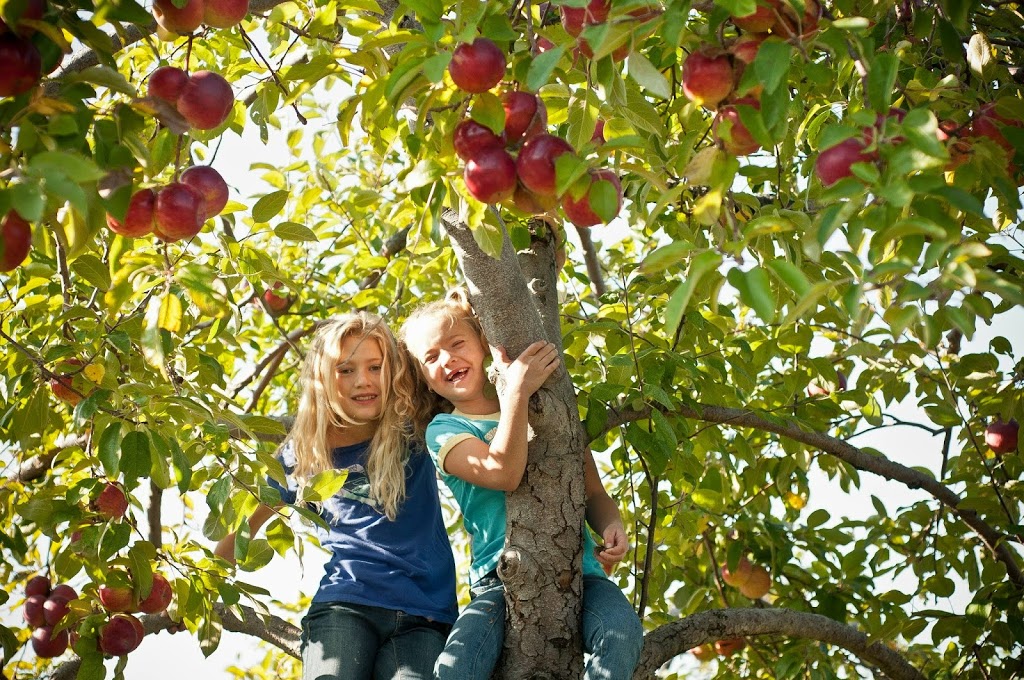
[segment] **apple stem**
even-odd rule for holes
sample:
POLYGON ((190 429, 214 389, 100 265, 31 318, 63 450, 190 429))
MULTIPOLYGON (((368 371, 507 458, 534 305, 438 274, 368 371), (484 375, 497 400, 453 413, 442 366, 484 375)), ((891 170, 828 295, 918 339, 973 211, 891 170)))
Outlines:
MULTIPOLYGON (((238 26, 238 30, 244 41, 249 47, 250 51, 263 63, 286 98, 290 97, 290 93, 280 79, 277 71, 264 56, 256 45, 241 26, 238 26)), ((308 121, 301 113, 294 101, 291 105, 300 123, 306 125, 308 121)))

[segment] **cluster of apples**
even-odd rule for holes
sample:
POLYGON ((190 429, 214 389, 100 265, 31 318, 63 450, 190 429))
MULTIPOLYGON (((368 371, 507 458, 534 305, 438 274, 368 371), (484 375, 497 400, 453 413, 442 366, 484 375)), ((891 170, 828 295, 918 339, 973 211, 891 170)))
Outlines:
POLYGON ((159 614, 165 611, 172 601, 173 591, 167 579, 158 573, 153 573, 151 590, 141 599, 136 598, 130 574, 124 571, 116 570, 109 575, 107 583, 99 588, 98 595, 101 603, 110 615, 109 619, 99 630, 99 648, 103 653, 113 656, 124 656, 138 648, 145 634, 142 623, 133 613, 159 614))
POLYGON ((765 596, 769 591, 772 583, 771 576, 765 568, 759 565, 751 563, 744 555, 737 563, 735 571, 730 570, 727 565, 723 565, 721 572, 722 579, 726 584, 738 588, 743 595, 751 599, 759 599, 765 596))
POLYGON ((51 658, 59 656, 65 652, 69 644, 70 636, 66 628, 54 631, 70 611, 70 602, 78 597, 78 593, 69 585, 60 584, 52 588, 49 577, 38 575, 29 580, 25 588, 26 598, 23 609, 24 619, 32 629, 31 643, 36 655, 42 658, 51 658))
POLYGON ((1000 455, 1015 452, 1018 447, 1019 424, 1014 418, 1004 422, 1000 416, 997 419, 988 424, 984 433, 985 442, 995 454, 1000 455))
POLYGON ((172 66, 163 66, 156 69, 150 76, 148 83, 148 93, 150 97, 168 104, 176 110, 192 128, 206 130, 215 128, 226 120, 232 109, 234 102, 234 96, 230 85, 220 74, 205 70, 198 71, 190 75, 180 68, 172 66))
MULTIPOLYGON (((564 5, 559 7, 561 24, 566 32, 576 39, 576 52, 589 59, 595 55, 592 47, 582 33, 587 28, 604 24, 608 21, 612 5, 611 0, 591 0, 585 7, 572 7, 564 5)), ((623 19, 639 24, 656 17, 660 10, 653 5, 631 9, 623 19)), ((616 62, 624 60, 629 52, 631 44, 627 41, 613 51, 610 56, 616 62)), ((540 38, 538 42, 538 50, 542 52, 555 46, 545 38, 540 38)))
MULTIPOLYGON (((590 170, 585 178, 559 196, 556 185, 556 159, 564 154, 576 154, 575 148, 559 136, 546 133, 547 119, 546 108, 538 95, 511 89, 502 95, 505 120, 504 128, 498 132, 470 118, 460 122, 453 133, 453 145, 458 156, 465 162, 464 177, 467 189, 474 198, 488 204, 512 202, 515 207, 529 214, 541 214, 553 210, 560 204, 567 218, 581 228, 609 222, 622 208, 622 189, 618 176, 606 169, 590 170), (601 215, 593 210, 591 199, 598 191, 611 195, 615 211, 601 215)), ((507 66, 504 54, 493 41, 482 37, 456 47, 449 65, 450 76, 459 89, 472 94, 485 92, 500 84, 507 66)))
POLYGON ((216 28, 230 28, 240 23, 249 11, 249 0, 187 0, 184 4, 176 3, 171 0, 155 0, 153 7, 153 14, 164 37, 190 34, 204 24, 216 28))
POLYGON ((42 32, 37 31, 37 24, 43 21, 48 8, 46 0, 25 0, 25 3, 10 3, 7 11, 17 13, 12 26, 0 18, 0 97, 17 96, 36 86, 44 74, 49 74, 58 67, 64 56, 62 49, 42 32))
POLYGON ((201 231, 206 221, 223 211, 228 199, 228 186, 218 171, 209 166, 192 166, 184 171, 177 180, 161 187, 140 189, 131 196, 124 219, 120 220, 108 214, 106 219, 108 226, 113 232, 128 237, 137 238, 152 234, 166 242, 173 242, 194 236, 201 231))
POLYGON ((0 271, 10 271, 19 266, 26 258, 31 248, 32 234, 31 225, 13 209, 5 215, 0 223, 0 271))

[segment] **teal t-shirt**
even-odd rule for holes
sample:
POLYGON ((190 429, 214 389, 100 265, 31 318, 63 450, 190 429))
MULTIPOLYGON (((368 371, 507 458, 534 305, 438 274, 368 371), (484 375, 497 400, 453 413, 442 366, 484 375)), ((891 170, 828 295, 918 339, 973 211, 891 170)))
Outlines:
MULTIPOLYGON (((460 506, 464 525, 471 538, 472 562, 470 572, 470 583, 474 584, 482 577, 496 568, 505 543, 506 523, 506 492, 474 485, 444 471, 444 461, 450 450, 457 444, 472 437, 490 443, 497 430, 499 414, 473 415, 456 411, 450 414, 437 414, 426 429, 426 445, 444 481, 460 506)), ((595 555, 596 544, 589 530, 584 530, 583 574, 587 575, 606 576, 595 555)))

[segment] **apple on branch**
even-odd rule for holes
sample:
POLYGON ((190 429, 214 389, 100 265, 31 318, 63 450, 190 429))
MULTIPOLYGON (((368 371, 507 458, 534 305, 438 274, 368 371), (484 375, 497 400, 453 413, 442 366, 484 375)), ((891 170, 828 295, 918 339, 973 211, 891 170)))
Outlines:
POLYGON ((550 134, 541 134, 532 138, 525 143, 519 153, 515 163, 516 171, 519 179, 526 188, 537 194, 550 196, 556 194, 556 177, 555 162, 558 157, 566 153, 575 154, 575 150, 568 142, 561 138, 550 134))
POLYGON ((566 192, 562 199, 562 207, 568 219, 577 227, 588 227, 609 222, 621 211, 623 195, 620 181, 613 171, 605 169, 588 172, 588 178, 582 180, 586 183, 583 191, 574 191, 575 187, 566 192), (595 207, 595 202, 604 215, 599 214, 595 207))
POLYGON ((502 148, 489 148, 483 150, 466 162, 464 176, 467 189, 472 196, 483 203, 494 204, 511 197, 516 187, 516 161, 502 148))
POLYGON ((294 300, 289 296, 284 296, 278 295, 275 291, 283 287, 281 281, 276 281, 270 289, 265 290, 262 296, 265 307, 272 317, 277 317, 284 313, 291 305, 294 300))
POLYGON ((203 211, 204 198, 195 188, 180 182, 175 182, 161 188, 156 194, 154 209, 154 222, 153 233, 164 242, 174 242, 184 238, 191 238, 202 230, 206 217, 203 211))
POLYGON ((1005 422, 1000 418, 998 418, 986 427, 984 435, 985 442, 995 454, 1000 455, 1016 451, 1018 446, 1019 425, 1015 418, 1005 422))
POLYGON ((682 87, 685 95, 696 104, 713 110, 733 91, 735 77, 731 57, 729 53, 715 47, 705 46, 688 54, 683 66, 681 76, 682 87))
POLYGON ((132 195, 123 221, 118 220, 108 213, 106 219, 108 227, 114 232, 123 236, 134 238, 142 237, 152 233, 156 198, 156 194, 150 187, 137 191, 132 195))
POLYGON ((123 517, 128 509, 129 503, 126 495, 124 491, 119 485, 108 482, 92 502, 92 507, 101 515, 109 520, 117 520, 123 517))
POLYGON ((547 124, 547 113, 546 108, 538 95, 517 90, 504 93, 502 97, 502 103, 505 113, 505 132, 507 143, 513 145, 545 132, 547 124))
POLYGON ((69 632, 65 629, 54 634, 53 627, 47 626, 38 627, 32 632, 31 641, 33 650, 38 657, 43 658, 52 658, 60 656, 67 650, 69 643, 69 632))
POLYGON ((234 97, 230 84, 219 74, 211 71, 201 70, 192 74, 182 89, 176 101, 177 110, 193 128, 204 130, 216 128, 227 119, 233 107, 234 97))
POLYGON ((24 93, 36 86, 42 76, 42 58, 37 46, 27 37, 21 37, 13 33, 0 34, 0 97, 9 97, 24 93))
POLYGON ((853 176, 852 167, 854 163, 871 163, 877 158, 877 154, 868 150, 867 142, 860 138, 849 138, 820 152, 816 160, 814 168, 816 174, 824 186, 831 186, 841 179, 853 176))
POLYGON ((448 69, 453 82, 462 90, 469 93, 481 93, 489 90, 498 84, 504 76, 507 64, 505 55, 495 43, 488 38, 478 37, 471 43, 463 43, 455 48, 448 69))
POLYGON ((714 643, 714 647, 717 653, 721 656, 727 657, 735 654, 741 650, 747 645, 743 638, 730 638, 728 639, 719 640, 714 643))
POLYGON ((185 170, 179 178, 180 182, 191 187, 200 193, 203 197, 202 210, 207 219, 216 216, 223 210, 227 203, 229 195, 229 188, 222 176, 217 170, 210 166, 192 166, 185 170))
POLYGON ((205 0, 187 0, 180 8, 171 0, 155 0, 153 7, 153 13, 158 25, 166 31, 173 34, 184 35, 191 34, 203 23, 205 11, 205 0))
POLYGON ((760 111, 760 104, 754 97, 744 97, 718 109, 713 122, 713 131, 715 140, 724 148, 726 152, 734 156, 749 155, 761 149, 761 145, 752 135, 742 121, 737 106, 745 105, 760 111))
POLYGON ((466 119, 458 124, 453 133, 453 147, 459 158, 466 162, 486 149, 495 148, 504 148, 505 144, 504 134, 500 136, 496 134, 488 127, 471 119, 466 119))
POLYGON ((15 210, 10 210, 0 223, 0 271, 9 271, 19 266, 26 258, 31 248, 32 234, 31 226, 15 210))
POLYGON ((216 28, 231 28, 239 24, 249 12, 249 0, 205 0, 204 24, 216 28))
POLYGON ((124 656, 137 649, 144 636, 145 632, 140 621, 129 614, 116 614, 104 625, 100 628, 99 639, 100 650, 111 656, 124 656))
POLYGON ((152 586, 150 592, 139 602, 138 607, 141 612, 151 614, 157 614, 166 610, 172 600, 173 594, 172 588, 164 576, 158 573, 153 573, 152 586))

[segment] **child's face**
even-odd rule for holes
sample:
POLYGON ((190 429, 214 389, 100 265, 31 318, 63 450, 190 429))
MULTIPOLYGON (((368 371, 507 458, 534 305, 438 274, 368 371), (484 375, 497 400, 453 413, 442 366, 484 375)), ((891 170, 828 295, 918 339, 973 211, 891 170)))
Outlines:
POLYGON ((414 328, 413 336, 406 341, 408 348, 419 363, 428 386, 436 393, 456 406, 467 401, 478 399, 483 395, 487 380, 484 368, 487 351, 474 329, 464 319, 449 327, 442 323, 435 323, 433 319, 425 319, 414 328))
POLYGON ((381 383, 381 376, 384 358, 380 343, 375 339, 356 336, 349 336, 342 342, 337 363, 333 368, 336 388, 341 407, 348 416, 360 422, 370 422, 379 419, 383 409, 381 383))

